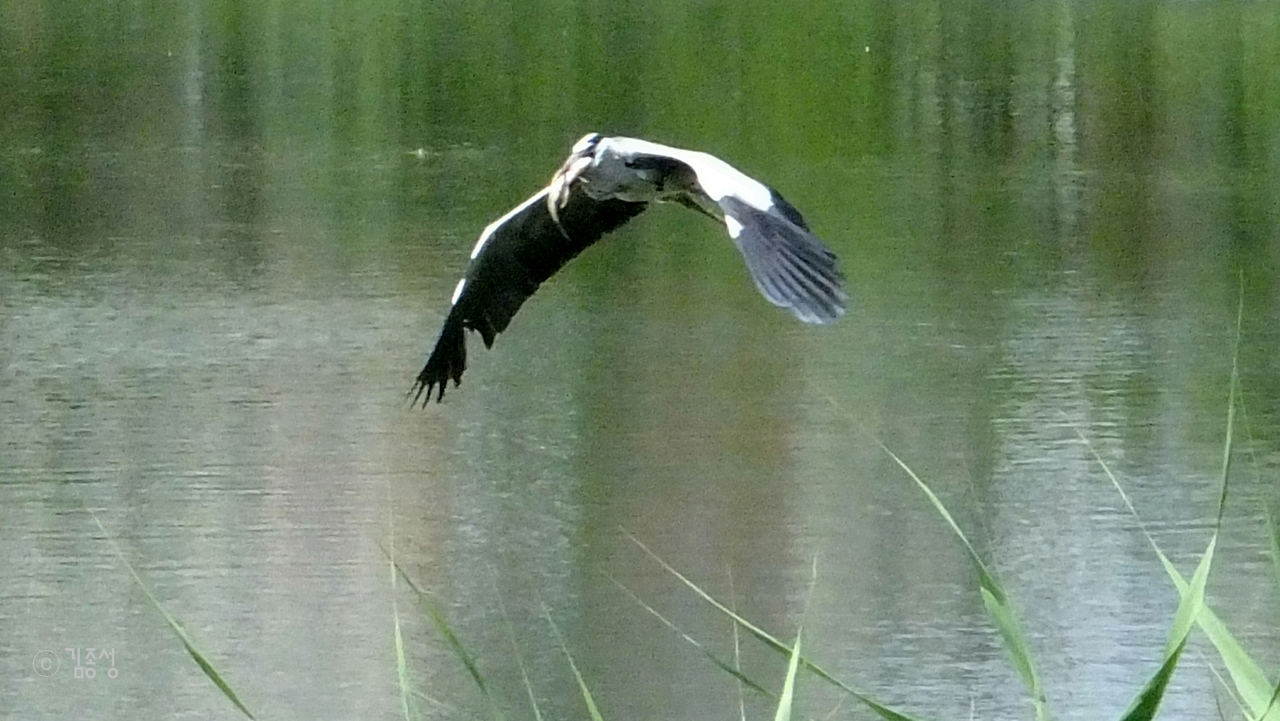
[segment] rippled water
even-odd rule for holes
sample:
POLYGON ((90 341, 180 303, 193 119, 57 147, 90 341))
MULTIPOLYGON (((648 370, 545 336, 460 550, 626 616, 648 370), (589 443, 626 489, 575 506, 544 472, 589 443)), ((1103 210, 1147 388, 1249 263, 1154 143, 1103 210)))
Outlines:
MULTIPOLYGON (((537 6, 282 3, 62 9, 19 1, 3 8, 0 102, 0 378, 0 713, 10 719, 234 714, 131 580, 128 561, 260 718, 393 718, 401 715, 392 629, 398 611, 422 717, 489 716, 457 659, 388 573, 385 548, 442 604, 511 718, 529 718, 517 652, 546 716, 582 716, 582 700, 542 609, 553 617, 607 718, 738 716, 735 684, 630 597, 628 591, 727 658, 734 652, 730 625, 644 553, 633 538, 777 636, 790 639, 803 615, 811 657, 858 690, 925 718, 1030 718, 1030 704, 982 604, 966 554, 920 491, 876 443, 879 438, 939 491, 1021 610, 1056 718, 1117 718, 1160 661, 1177 593, 1077 430, 1119 475, 1154 539, 1188 575, 1212 533, 1239 291, 1245 291, 1234 482, 1209 595, 1213 606, 1264 668, 1277 664, 1277 582, 1266 550, 1264 509, 1277 501, 1280 318, 1275 40, 1271 6, 1166 3, 817 5, 794 13, 763 4, 593 6, 576 14, 537 6), (411 411, 405 401, 479 229, 544 183, 576 136, 596 127, 713 151, 781 189, 840 256, 853 296, 849 314, 832 328, 805 327, 759 298, 721 228, 678 207, 655 208, 588 252, 539 291, 489 352, 474 337, 466 381, 440 406, 411 411), (113 649, 116 675, 77 673, 73 649, 113 649), (59 657, 53 675, 38 674, 49 650, 59 657)), ((1197 639, 1164 706, 1165 718, 1214 718, 1213 648, 1197 639)), ((785 660, 744 641, 743 668, 769 688, 780 687, 785 660)), ((840 697, 812 679, 802 685, 804 713, 823 719, 840 697)), ((748 717, 772 714, 769 702, 748 695, 748 717)), ((836 717, 866 717, 847 700, 836 717)))

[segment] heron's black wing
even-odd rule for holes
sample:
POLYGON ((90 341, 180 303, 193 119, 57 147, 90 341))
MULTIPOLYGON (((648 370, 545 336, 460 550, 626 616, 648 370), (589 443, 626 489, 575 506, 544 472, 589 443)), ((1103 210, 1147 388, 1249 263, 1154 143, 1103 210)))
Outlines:
POLYGON ((848 298, 835 254, 807 229, 795 208, 774 192, 774 212, 759 209, 730 194, 719 199, 730 234, 743 256, 757 288, 773 304, 787 308, 800 320, 810 323, 830 323, 844 314, 848 298))
POLYGON ((435 400, 442 400, 447 380, 459 385, 466 363, 465 330, 479 331, 487 348, 491 347, 497 334, 504 330, 523 303, 539 286, 579 253, 644 210, 647 204, 613 200, 593 200, 580 189, 574 189, 563 208, 558 209, 559 225, 552 219, 546 200, 548 191, 544 189, 486 228, 478 243, 453 300, 453 304, 434 348, 411 390, 415 402, 425 394, 423 404, 430 401, 433 389, 438 387, 435 400))

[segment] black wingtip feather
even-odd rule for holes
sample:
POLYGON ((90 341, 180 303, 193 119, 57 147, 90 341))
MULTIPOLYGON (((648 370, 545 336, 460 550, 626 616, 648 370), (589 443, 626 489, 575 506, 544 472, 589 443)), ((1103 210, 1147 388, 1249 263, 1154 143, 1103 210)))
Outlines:
POLYGON ((435 390, 437 403, 442 399, 447 381, 452 379, 458 386, 465 367, 465 330, 473 330, 479 333, 486 347, 492 347, 498 334, 504 332, 521 305, 550 277, 566 263, 604 235, 618 228, 645 208, 645 203, 591 198, 575 186, 564 206, 559 209, 559 224, 552 218, 545 197, 547 190, 540 191, 488 230, 489 234, 470 263, 436 346, 410 392, 416 405, 421 396, 424 407, 435 390))
POLYGON ((436 394, 435 399, 437 403, 441 402, 449 380, 453 380, 455 388, 459 385, 466 363, 466 349, 464 327, 455 314, 451 313, 444 326, 432 352, 409 392, 412 396, 411 407, 418 405, 420 398, 423 408, 431 402, 433 390, 436 394))
POLYGON ((773 202, 782 215, 805 231, 810 231, 809 227, 799 210, 782 196, 777 190, 769 186, 766 186, 771 194, 773 202))

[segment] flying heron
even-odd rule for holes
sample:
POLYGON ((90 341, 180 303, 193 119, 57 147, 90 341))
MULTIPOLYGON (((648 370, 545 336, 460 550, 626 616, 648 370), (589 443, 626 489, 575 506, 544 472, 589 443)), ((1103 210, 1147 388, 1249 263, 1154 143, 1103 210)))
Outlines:
POLYGON ((760 292, 772 304, 789 309, 801 322, 822 324, 832 322, 845 313, 847 297, 835 255, 812 234, 800 213, 777 192, 712 155, 627 137, 606 137, 594 132, 580 139, 547 186, 484 228, 472 252, 464 274, 453 292, 450 309, 435 346, 411 390, 414 402, 429 403, 434 389, 439 403, 450 378, 458 386, 466 364, 465 330, 478 331, 488 348, 538 286, 590 245, 643 211, 650 202, 677 202, 724 223, 760 292))

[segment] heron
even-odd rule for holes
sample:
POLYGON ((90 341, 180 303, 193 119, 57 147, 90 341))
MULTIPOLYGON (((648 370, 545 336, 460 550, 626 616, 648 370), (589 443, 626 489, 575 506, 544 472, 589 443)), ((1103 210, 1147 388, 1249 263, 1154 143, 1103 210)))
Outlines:
POLYGON ((442 401, 448 380, 459 386, 466 364, 466 330, 479 333, 487 349, 539 286, 581 252, 656 202, 676 202, 724 224, 760 293, 772 304, 789 310, 800 321, 813 324, 832 323, 845 313, 848 297, 836 257, 812 232, 799 211, 775 190, 709 153, 672 147, 641 139, 588 133, 577 142, 548 185, 487 226, 479 236, 465 270, 452 295, 451 306, 434 347, 410 391, 413 404, 442 401))

